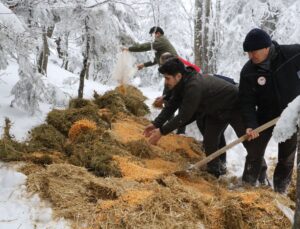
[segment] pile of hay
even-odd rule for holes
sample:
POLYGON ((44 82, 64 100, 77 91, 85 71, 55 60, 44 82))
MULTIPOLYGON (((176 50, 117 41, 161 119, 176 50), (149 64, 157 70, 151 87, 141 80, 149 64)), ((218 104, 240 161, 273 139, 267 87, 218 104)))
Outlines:
POLYGON ((32 192, 38 192, 42 198, 49 200, 52 204, 52 207, 56 216, 74 220, 76 222, 86 223, 90 221, 96 210, 96 203, 102 200, 112 200, 117 198, 117 187, 113 187, 108 180, 96 178, 82 168, 67 164, 53 164, 42 170, 28 175, 27 188, 32 192))
POLYGON ((280 200, 287 204, 289 203, 283 198, 276 194, 263 189, 257 189, 259 190, 250 191, 242 193, 236 193, 227 198, 224 202, 224 207, 225 223, 224 228, 238 228, 236 229, 251 228, 290 228, 291 224, 283 212, 279 210, 276 204, 276 200, 280 200))
POLYGON ((124 85, 119 87, 114 90, 106 92, 103 96, 99 96, 96 92, 94 95, 94 99, 95 97, 94 103, 98 105, 100 109, 101 108, 107 108, 113 112, 115 114, 121 112, 129 114, 132 114, 136 116, 143 116, 149 113, 149 110, 148 106, 143 102, 147 99, 146 98, 139 90, 131 86, 127 85, 124 85))
POLYGON ((27 141, 28 145, 28 149, 31 151, 42 150, 56 151, 63 152, 64 148, 64 144, 66 139, 64 135, 53 126, 48 124, 43 124, 41 125, 36 127, 29 132, 29 140, 27 141))
POLYGON ((213 229, 226 228, 286 228, 290 226, 290 222, 277 207, 275 199, 288 206, 293 206, 286 198, 280 197, 267 189, 256 189, 228 190, 226 182, 222 182, 201 171, 194 171, 191 177, 176 177, 173 172, 184 168, 188 165, 204 158, 200 143, 191 138, 174 135, 164 136, 156 146, 149 145, 143 135, 144 128, 150 123, 146 119, 137 117, 146 113, 148 109, 144 103, 145 97, 135 88, 123 85, 101 96, 96 94, 93 101, 78 99, 70 101, 69 108, 65 110, 52 110, 47 117, 47 123, 33 129, 27 142, 23 143, 15 142, 9 134, 9 122, 7 125, 4 138, 0 140, 0 158, 6 160, 22 160, 29 162, 22 169, 28 176, 27 185, 30 191, 39 193, 41 197, 50 201, 56 216, 74 220, 74 227, 109 228, 200 228, 204 227, 213 229))
POLYGON ((65 136, 67 137, 69 131, 71 127, 75 122, 83 119, 87 119, 94 122, 99 126, 104 128, 108 128, 109 124, 102 120, 98 113, 98 109, 94 106, 86 106, 82 108, 72 108, 64 110, 59 110, 55 109, 50 112, 47 116, 46 120, 48 124, 53 126, 65 136))

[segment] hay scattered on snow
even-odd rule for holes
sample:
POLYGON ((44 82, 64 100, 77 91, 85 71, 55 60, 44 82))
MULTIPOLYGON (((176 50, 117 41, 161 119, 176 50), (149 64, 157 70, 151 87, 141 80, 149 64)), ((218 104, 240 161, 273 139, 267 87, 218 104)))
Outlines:
POLYGON ((31 191, 40 193, 43 198, 50 200, 56 215, 72 219, 76 222, 86 222, 94 228, 192 228, 198 228, 204 226, 211 229, 224 228, 285 228, 290 226, 289 222, 277 208, 272 201, 277 197, 268 190, 261 190, 256 192, 252 190, 234 191, 228 191, 225 184, 209 177, 204 173, 196 171, 191 179, 170 175, 173 171, 181 168, 182 163, 189 163, 195 160, 201 160, 203 155, 199 144, 190 138, 173 135, 162 138, 158 146, 149 146, 142 136, 143 130, 149 121, 122 113, 141 115, 137 107, 144 109, 142 94, 134 88, 118 88, 102 96, 94 97, 98 106, 85 100, 77 100, 69 103, 71 108, 65 111, 54 110, 48 114, 47 121, 66 137, 72 125, 80 119, 87 119, 95 122, 98 128, 90 128, 86 131, 77 130, 73 142, 64 140, 63 151, 70 158, 66 159, 64 154, 60 153, 56 158, 53 151, 40 151, 29 153, 25 158, 23 152, 27 148, 11 139, 0 140, 0 158, 17 158, 32 161, 39 164, 24 166, 23 170, 28 176, 28 186, 31 191), (111 177, 107 179, 94 177, 84 169, 67 164, 53 164, 45 166, 50 163, 59 163, 65 160, 76 165, 84 166, 96 175, 111 177), (104 110, 97 109, 104 104, 104 110), (107 131, 111 123, 113 128, 107 131), (116 97, 111 99, 110 94, 116 97), (123 178, 112 178, 114 176, 123 178))
POLYGON ((49 200, 52 204, 56 216, 63 217, 84 223, 89 221, 90 218, 96 209, 96 205, 99 200, 105 200, 109 199, 112 200, 117 198, 117 190, 113 186, 109 184, 109 181, 97 179, 82 168, 66 164, 54 164, 47 167, 47 169, 29 175, 28 178, 27 184, 29 191, 35 192, 39 192, 40 196, 49 200))

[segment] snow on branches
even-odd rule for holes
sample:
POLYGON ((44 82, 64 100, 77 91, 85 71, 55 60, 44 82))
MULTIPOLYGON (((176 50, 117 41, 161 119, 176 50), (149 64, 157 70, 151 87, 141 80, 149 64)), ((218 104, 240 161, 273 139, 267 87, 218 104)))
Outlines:
POLYGON ((297 130, 297 126, 300 127, 300 96, 299 96, 293 100, 283 112, 273 131, 273 136, 276 142, 283 142, 291 137, 297 130))

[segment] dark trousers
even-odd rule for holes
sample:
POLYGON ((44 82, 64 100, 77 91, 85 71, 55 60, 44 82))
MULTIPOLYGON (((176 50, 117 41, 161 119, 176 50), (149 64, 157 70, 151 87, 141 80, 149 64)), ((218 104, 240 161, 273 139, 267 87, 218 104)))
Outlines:
MULTIPOLYGON (((198 128, 203 137, 204 137, 205 129, 205 116, 203 115, 197 117, 196 122, 198 128)), ((218 149, 223 148, 226 144, 226 142, 224 134, 225 129, 220 137, 220 138, 218 142, 218 149)), ((225 153, 219 156, 220 161, 225 168, 226 166, 226 151, 225 153)))
MULTIPOLYGON (((295 154, 297 146, 297 136, 295 133, 292 137, 284 142, 278 144, 278 162, 275 169, 273 179, 274 186, 274 190, 278 192, 285 192, 287 188, 290 183, 293 171, 294 162, 295 154)), ((270 128, 261 133, 258 138, 251 141, 255 144, 256 150, 248 153, 243 174, 243 181, 247 182, 253 185, 258 180, 261 173, 266 172, 267 168, 264 158, 265 151, 268 143, 272 135, 273 128, 270 128)))
MULTIPOLYGON (((225 119, 218 118, 210 116, 205 116, 205 131, 203 136, 204 138, 204 146, 205 152, 207 156, 213 153, 219 149, 219 145, 223 134, 229 124, 234 130, 238 137, 240 137, 245 134, 245 127, 239 110, 233 110, 229 118, 225 119)), ((207 171, 211 173, 217 177, 222 174, 221 171, 222 161, 222 157, 218 157, 207 164, 207 171)), ((243 144, 246 149, 248 153, 252 154, 256 150, 255 145, 251 142, 244 142, 243 144)))

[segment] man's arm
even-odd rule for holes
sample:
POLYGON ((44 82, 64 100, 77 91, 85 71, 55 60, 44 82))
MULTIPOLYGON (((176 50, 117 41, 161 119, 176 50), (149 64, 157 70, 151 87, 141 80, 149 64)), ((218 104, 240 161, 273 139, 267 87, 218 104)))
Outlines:
POLYGON ((162 127, 165 122, 173 115, 178 108, 181 102, 180 98, 176 97, 177 96, 172 96, 165 107, 163 109, 158 116, 157 116, 153 122, 152 122, 155 127, 158 128, 162 127))
POLYGON ((156 58, 155 56, 154 61, 149 61, 143 64, 145 68, 146 67, 149 67, 157 64, 158 63, 156 58))
MULTIPOLYGON (((149 42, 145 42, 147 43, 137 44, 132 46, 126 49, 129 51, 132 52, 143 52, 150 51, 151 49, 151 43, 149 42)), ((149 61, 142 64, 140 64, 137 66, 139 70, 144 69, 142 68, 152 66, 158 63, 156 58, 155 57, 154 61, 149 61)), ((126 50, 125 48, 124 50, 126 50)))
POLYGON ((200 85, 191 84, 193 85, 189 85, 185 88, 186 92, 182 101, 179 111, 178 115, 177 115, 167 123, 163 126, 160 129, 161 134, 165 135, 182 126, 190 122, 193 117, 195 117, 195 113, 197 113, 202 97, 202 89, 198 86, 200 85))
POLYGON ((128 51, 133 52, 143 52, 150 51, 151 49, 151 43, 149 42, 145 42, 147 43, 136 44, 132 46, 128 47, 128 51))

